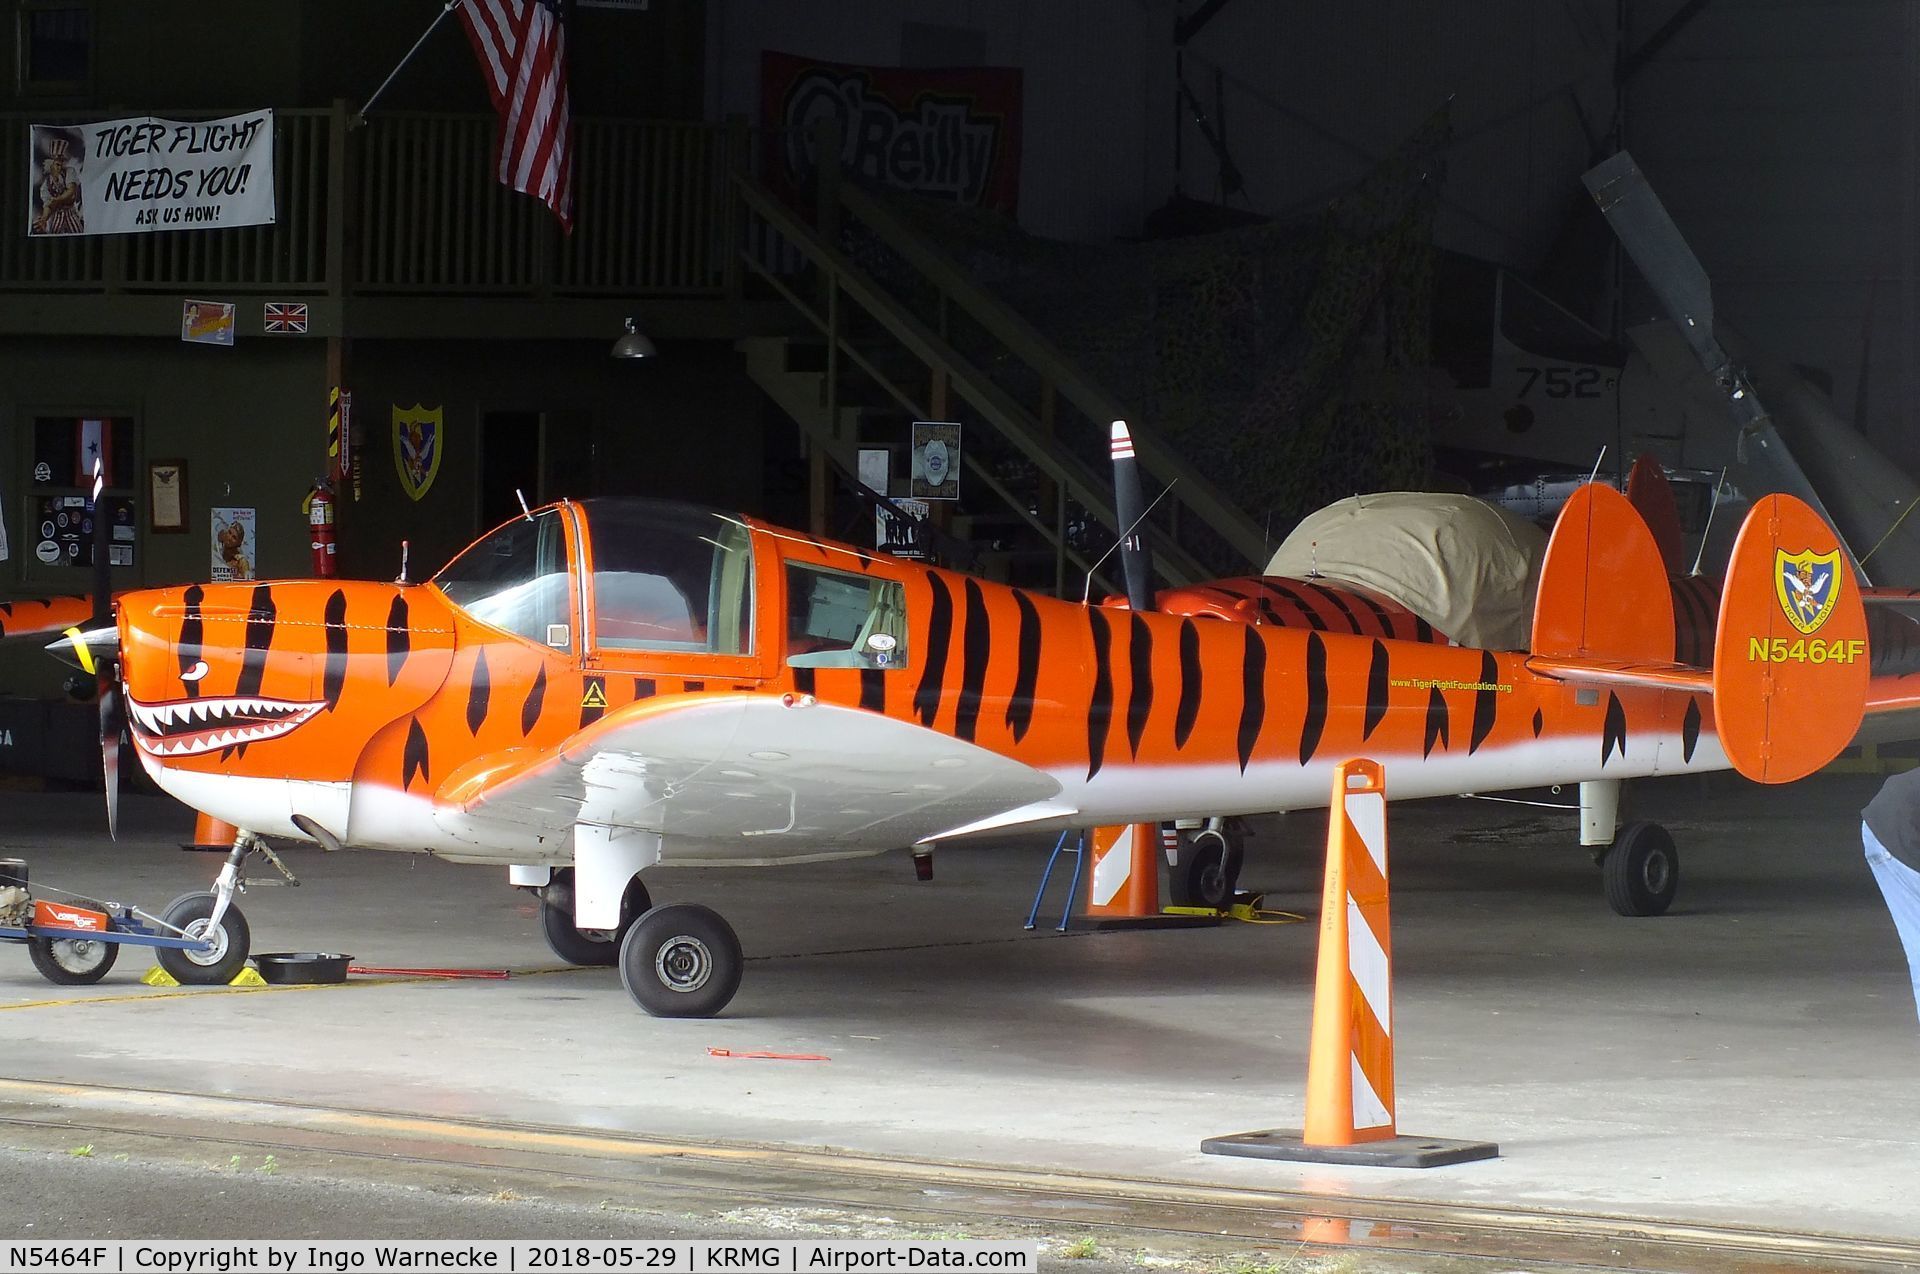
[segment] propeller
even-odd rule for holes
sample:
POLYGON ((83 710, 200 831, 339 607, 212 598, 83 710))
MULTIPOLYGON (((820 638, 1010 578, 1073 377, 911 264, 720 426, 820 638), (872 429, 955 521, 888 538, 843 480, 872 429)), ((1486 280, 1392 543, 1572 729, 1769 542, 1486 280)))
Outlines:
POLYGON ((1111 455, 1114 477, 1116 523, 1120 533, 1119 546, 1130 608, 1138 614, 1153 609, 1152 572, 1151 554, 1140 528, 1149 506, 1145 506, 1133 442, 1126 421, 1114 420, 1111 426, 1111 455))
POLYGON ((47 648, 49 652, 95 678, 100 719, 99 732, 109 835, 117 839, 120 752, 126 729, 126 717, 119 673, 119 634, 113 620, 109 553, 110 539, 109 518, 103 499, 105 486, 104 457, 95 456, 92 488, 94 607, 90 629, 71 628, 47 648))
MULTIPOLYGON (((1867 545, 1894 533, 1887 523, 1912 500, 1911 483, 1889 484, 1897 470, 1887 462, 1874 463, 1865 440, 1804 398, 1790 374, 1769 382, 1769 393, 1779 390, 1787 420, 1802 444, 1806 467, 1794 456, 1758 396, 1746 371, 1722 344, 1716 329, 1710 278, 1628 152, 1622 150, 1582 175, 1583 183, 1683 339, 1720 392, 1738 430, 1733 468, 1738 484, 1751 495, 1774 490, 1792 493, 1816 509, 1823 519, 1867 545), (1816 492, 1809 468, 1821 475, 1827 499, 1816 492)), ((1890 551, 1881 553, 1899 574, 1907 564, 1890 551)))

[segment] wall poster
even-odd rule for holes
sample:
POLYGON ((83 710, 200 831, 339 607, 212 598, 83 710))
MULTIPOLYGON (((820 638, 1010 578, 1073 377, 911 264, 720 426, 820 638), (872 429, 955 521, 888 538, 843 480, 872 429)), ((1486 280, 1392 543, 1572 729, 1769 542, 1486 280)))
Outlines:
POLYGON ((249 507, 213 507, 212 512, 211 572, 210 579, 214 582, 255 579, 256 554, 256 509, 249 507))

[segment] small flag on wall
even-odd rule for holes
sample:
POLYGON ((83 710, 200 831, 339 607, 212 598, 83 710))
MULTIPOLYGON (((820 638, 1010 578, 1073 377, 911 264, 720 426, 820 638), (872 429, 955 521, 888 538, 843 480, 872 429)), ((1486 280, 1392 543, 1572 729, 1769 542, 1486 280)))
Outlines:
POLYGON ((264 308, 264 328, 267 334, 303 334, 308 331, 309 309, 307 303, 288 303, 266 302, 264 308))

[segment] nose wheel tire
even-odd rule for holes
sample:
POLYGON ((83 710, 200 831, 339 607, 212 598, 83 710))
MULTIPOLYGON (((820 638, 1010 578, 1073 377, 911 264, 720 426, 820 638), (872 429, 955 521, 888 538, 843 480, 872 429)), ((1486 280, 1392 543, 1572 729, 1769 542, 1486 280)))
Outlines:
MULTIPOLYGON (((27 944, 29 957, 34 966, 48 981, 57 985, 88 985, 99 982, 115 964, 119 950, 118 944, 86 938, 61 939, 29 938, 27 944)), ((99 903, 76 898, 74 904, 87 910, 105 911, 99 903)))
POLYGON ((709 908, 693 904, 673 904, 649 910, 632 925, 621 944, 619 965, 623 984, 638 1006, 659 1017, 711 1017, 727 1006, 738 988, 743 970, 743 956, 736 934, 723 918, 709 908))
POLYGON ((1664 915, 1676 895, 1679 876, 1679 857, 1672 837, 1660 824, 1639 820, 1622 827, 1602 861, 1603 882, 1609 906, 1619 915, 1633 917, 1664 915))
POLYGON ((161 917, 164 923, 179 929, 186 938, 211 940, 210 948, 204 951, 164 948, 156 950, 156 958, 161 967, 184 985, 226 985, 245 965, 250 953, 250 931, 247 921, 236 906, 229 905, 217 926, 209 925, 216 899, 210 891, 184 895, 169 905, 161 917))
POLYGON ((609 967, 619 963, 622 940, 634 921, 652 907, 649 893, 639 877, 633 878, 623 896, 620 928, 609 935, 603 931, 579 929, 574 921, 575 903, 573 869, 564 867, 554 872, 552 880, 541 893, 541 932, 554 955, 570 964, 593 967, 609 967))

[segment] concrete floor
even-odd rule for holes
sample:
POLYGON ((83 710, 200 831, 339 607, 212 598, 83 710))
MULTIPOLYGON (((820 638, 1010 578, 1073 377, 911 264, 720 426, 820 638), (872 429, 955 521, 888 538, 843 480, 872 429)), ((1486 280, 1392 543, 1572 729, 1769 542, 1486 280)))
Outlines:
MULTIPOLYGON (((1424 1172, 1310 1167, 1201 1156, 1202 1137, 1300 1121, 1316 926, 1298 924, 1116 934, 1020 931, 1045 855, 1033 842, 943 850, 933 884, 915 884, 906 856, 774 870, 660 872, 655 901, 705 901, 729 916, 753 961, 727 1015, 712 1021, 653 1020, 630 1005, 613 970, 559 970, 539 936, 533 903, 491 871, 387 854, 290 852, 302 888, 254 889, 243 900, 257 950, 351 951, 363 963, 557 970, 498 982, 386 982, 322 989, 152 991, 135 980, 150 961, 133 949, 99 986, 55 989, 14 949, 0 948, 0 1077, 727 1142, 763 1143, 1328 1196, 1573 1212, 1905 1240, 1920 1236, 1920 1029, 1899 944, 1859 853, 1856 815, 1875 781, 1832 778, 1777 791, 1721 780, 1666 781, 1630 794, 1634 815, 1666 821, 1684 856, 1680 900, 1668 918, 1626 921, 1611 914, 1568 819, 1528 807, 1462 801, 1392 807, 1399 1125, 1411 1134, 1497 1140, 1500 1160, 1424 1172), (828 1054, 829 1062, 746 1061, 709 1056, 708 1048, 828 1054)), ((217 859, 175 851, 188 822, 159 798, 129 798, 118 845, 98 833, 97 797, 0 792, 0 851, 29 858, 34 881, 157 907, 210 881, 217 859)), ((1323 815, 1274 819, 1251 845, 1244 885, 1266 890, 1270 906, 1315 913, 1323 815)))

